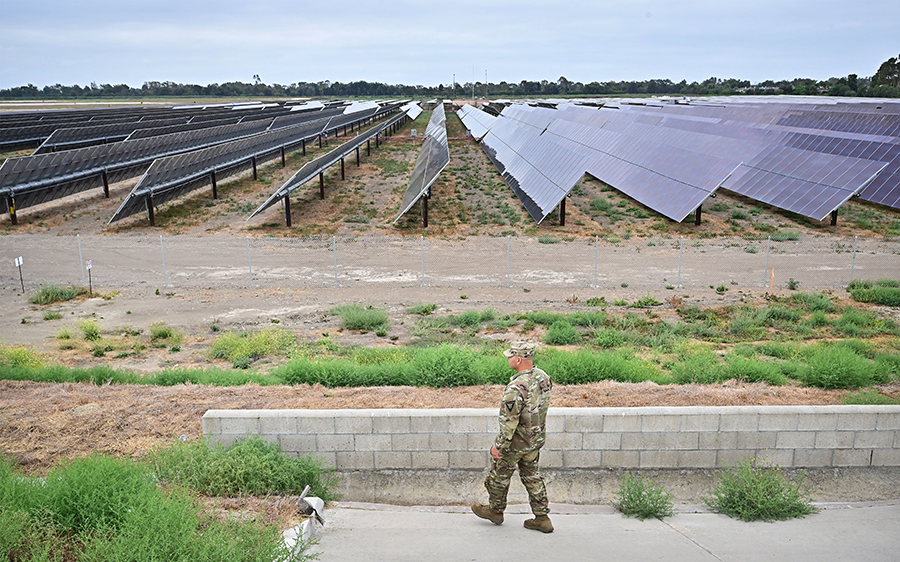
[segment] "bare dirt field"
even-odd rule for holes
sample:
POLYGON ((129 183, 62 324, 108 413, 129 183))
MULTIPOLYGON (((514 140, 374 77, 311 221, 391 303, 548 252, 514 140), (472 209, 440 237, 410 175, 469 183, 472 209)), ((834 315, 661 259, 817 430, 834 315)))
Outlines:
MULTIPOLYGON (((0 259, 11 262, 23 244, 72 255, 72 247, 53 249, 53 241, 80 235, 83 240, 154 240, 162 234, 197 241, 183 250, 185 256, 197 256, 207 241, 248 238, 264 241, 319 235, 428 238, 446 242, 478 238, 486 247, 507 236, 579 238, 600 237, 612 245, 638 239, 646 249, 651 239, 684 237, 697 247, 728 237, 760 238, 774 232, 796 232, 806 247, 844 253, 855 235, 879 241, 900 234, 900 215, 881 207, 850 201, 835 228, 786 214, 724 192, 703 213, 703 225, 673 223, 588 176, 580 181, 569 200, 566 226, 559 226, 556 213, 536 226, 476 143, 466 141, 460 121, 450 115, 451 163, 433 188, 428 229, 423 228, 416 208, 392 225, 418 151, 409 138, 410 129, 424 130, 429 114, 424 114, 360 163, 348 161, 343 182, 335 169, 326 174, 324 201, 319 199, 317 185, 303 188, 292 198, 293 227, 286 227, 277 206, 250 221, 244 219, 297 169, 329 148, 310 148, 307 155, 291 154, 284 169, 277 161, 261 169, 257 182, 245 175, 220 183, 218 201, 204 190, 160 208, 156 228, 140 215, 109 226, 105 224, 137 179, 112 186, 110 200, 93 191, 20 212, 18 227, 0 216, 0 259)), ((0 287, 0 343, 32 346, 53 362, 82 367, 104 365, 145 373, 172 366, 231 366, 209 356, 210 343, 224 330, 247 330, 276 324, 295 333, 300 341, 314 341, 329 333, 338 345, 389 346, 408 343, 413 319, 404 310, 417 303, 435 303, 439 314, 491 307, 503 315, 535 310, 566 312, 585 310, 584 301, 593 296, 633 300, 651 292, 646 286, 615 282, 602 291, 561 285, 469 286, 464 283, 424 287, 407 283, 355 284, 340 287, 298 286, 289 280, 241 286, 204 277, 201 285, 164 287, 157 278, 146 280, 136 262, 131 277, 93 287, 103 298, 82 298, 49 307, 32 306, 20 289, 18 274, 6 264, 0 287), (149 348, 142 353, 96 357, 83 348, 60 349, 57 333, 82 318, 97 318, 109 340, 135 330, 145 331, 161 321, 185 334, 179 350, 149 348), (337 318, 326 314, 333 306, 363 302, 387 309, 392 318, 391 339, 339 329, 337 318), (61 319, 44 319, 49 309, 61 312, 61 319)), ((210 408, 400 408, 495 407, 502 388, 493 386, 451 389, 389 388, 258 387, 219 388, 184 385, 174 387, 0 382, 0 451, 12 456, 26 471, 40 473, 59 460, 99 451, 140 458, 152 447, 182 435, 200 437, 200 416, 210 408)), ((555 389, 552 406, 839 404, 845 392, 736 383, 712 386, 665 386, 606 382, 555 389)), ((678 296, 698 306, 764 305, 766 289, 736 281, 732 290, 723 293, 699 285, 678 296)), ((30 273, 29 286, 54 280, 61 258, 52 258, 30 273)), ((879 275, 900 277, 900 258, 893 254, 879 262, 879 275)), ((480 334, 484 338, 511 340, 522 335, 511 330, 480 334)), ((653 311, 657 319, 675 318, 674 307, 666 304, 653 311)), ((253 366, 264 372, 279 362, 275 358, 253 366)), ((611 260, 603 266, 613 273, 626 265, 611 260)), ((111 250, 97 262, 125 259, 111 250)), ((652 291, 660 300, 675 294, 659 288, 652 291)), ((888 386, 881 393, 898 397, 900 390, 888 386)), ((879 314, 898 317, 898 310, 879 310, 879 314)), ((495 262, 490 255, 471 258, 495 262)))

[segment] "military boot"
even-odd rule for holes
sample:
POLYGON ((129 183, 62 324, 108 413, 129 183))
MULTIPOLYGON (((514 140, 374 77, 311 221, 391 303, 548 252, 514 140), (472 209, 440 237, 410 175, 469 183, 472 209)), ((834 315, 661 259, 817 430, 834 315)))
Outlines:
POLYGON ((544 533, 551 533, 554 529, 550 519, 547 515, 541 515, 534 518, 525 520, 524 525, 525 528, 540 531, 544 533))
POLYGON ((473 513, 477 515, 478 517, 489 520, 496 525, 501 525, 504 519, 503 512, 498 510, 493 509, 486 505, 474 503, 471 508, 473 513))

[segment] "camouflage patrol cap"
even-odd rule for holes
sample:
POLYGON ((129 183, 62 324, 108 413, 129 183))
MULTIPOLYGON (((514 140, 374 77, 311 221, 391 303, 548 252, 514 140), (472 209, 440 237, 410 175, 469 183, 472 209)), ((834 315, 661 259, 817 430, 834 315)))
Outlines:
POLYGON ((532 358, 535 353, 535 343, 520 341, 512 343, 509 349, 503 352, 507 358, 515 356, 526 358, 532 358))

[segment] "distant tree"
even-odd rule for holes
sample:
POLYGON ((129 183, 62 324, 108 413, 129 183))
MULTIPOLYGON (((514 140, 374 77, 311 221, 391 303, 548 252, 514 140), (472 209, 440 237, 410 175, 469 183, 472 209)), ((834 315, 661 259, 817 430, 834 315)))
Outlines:
POLYGON ((900 55, 897 57, 892 57, 880 65, 879 69, 873 77, 872 82, 873 88, 881 85, 885 86, 896 87, 900 86, 900 55))

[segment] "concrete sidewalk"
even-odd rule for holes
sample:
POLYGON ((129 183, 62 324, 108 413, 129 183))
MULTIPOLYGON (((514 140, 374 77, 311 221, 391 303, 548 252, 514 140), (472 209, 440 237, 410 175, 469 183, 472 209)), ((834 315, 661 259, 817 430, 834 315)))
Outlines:
POLYGON ((411 507, 339 502, 325 512, 326 526, 318 529, 319 542, 313 549, 323 562, 425 561, 438 562, 450 561, 485 562, 536 560, 673 561, 677 562, 834 561, 893 562, 900 560, 900 500, 883 502, 817 504, 823 511, 805 518, 772 523, 747 523, 710 512, 701 506, 676 506, 676 515, 663 521, 626 518, 608 506, 551 505, 555 533, 544 534, 523 528, 523 521, 531 516, 526 505, 510 505, 502 527, 476 517, 463 506, 433 507, 411 507))

